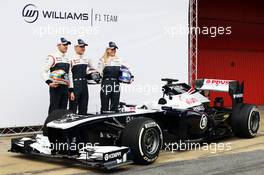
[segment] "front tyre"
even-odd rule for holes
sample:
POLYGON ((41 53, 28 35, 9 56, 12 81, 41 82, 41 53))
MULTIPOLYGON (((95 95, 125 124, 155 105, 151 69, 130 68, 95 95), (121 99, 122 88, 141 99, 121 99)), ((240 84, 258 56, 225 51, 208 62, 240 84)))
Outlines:
POLYGON ((163 140, 163 137, 162 132, 160 127, 154 120, 147 118, 144 117, 140 117, 135 119, 128 123, 128 124, 123 131, 122 136, 122 145, 130 148, 132 153, 134 162, 138 164, 150 164, 152 163, 158 158, 159 152, 161 148, 163 140))

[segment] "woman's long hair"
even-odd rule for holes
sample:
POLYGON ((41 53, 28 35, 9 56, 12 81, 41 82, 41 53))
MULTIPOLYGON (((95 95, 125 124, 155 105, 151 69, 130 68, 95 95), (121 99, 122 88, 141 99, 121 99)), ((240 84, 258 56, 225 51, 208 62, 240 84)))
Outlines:
MULTIPOLYGON (((110 56, 108 52, 108 50, 111 48, 106 48, 103 56, 102 57, 102 58, 104 62, 105 64, 110 56)), ((119 58, 115 55, 115 57, 113 58, 117 59, 119 58)))

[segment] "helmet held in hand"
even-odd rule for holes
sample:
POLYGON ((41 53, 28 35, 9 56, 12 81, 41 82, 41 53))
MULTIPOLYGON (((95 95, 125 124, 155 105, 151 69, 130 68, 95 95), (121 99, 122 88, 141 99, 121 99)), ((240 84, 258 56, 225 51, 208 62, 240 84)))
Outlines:
POLYGON ((60 69, 56 70, 55 70, 50 73, 50 76, 49 76, 52 81, 58 84, 65 85, 69 86, 70 83, 68 75, 64 70, 60 69))

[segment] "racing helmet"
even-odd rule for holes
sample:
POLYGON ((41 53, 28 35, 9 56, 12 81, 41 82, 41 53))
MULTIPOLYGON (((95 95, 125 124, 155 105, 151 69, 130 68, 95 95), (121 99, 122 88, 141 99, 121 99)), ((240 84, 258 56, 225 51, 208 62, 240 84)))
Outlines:
POLYGON ((90 84, 99 84, 101 79, 101 76, 99 72, 93 69, 91 71, 90 69, 87 73, 87 83, 90 84))
POLYGON ((49 77, 52 81, 62 85, 67 85, 67 87, 70 83, 68 75, 64 70, 60 69, 56 70, 55 70, 51 72, 49 77))
POLYGON ((124 83, 125 83, 129 84, 133 81, 134 77, 128 69, 129 68, 123 67, 121 67, 120 70, 119 82, 124 83))

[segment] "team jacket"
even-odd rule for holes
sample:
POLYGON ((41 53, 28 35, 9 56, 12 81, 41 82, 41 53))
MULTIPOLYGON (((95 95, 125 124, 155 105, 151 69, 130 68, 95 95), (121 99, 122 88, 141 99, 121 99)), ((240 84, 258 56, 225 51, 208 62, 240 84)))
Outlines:
POLYGON ((70 65, 71 65, 72 79, 69 80, 74 81, 76 81, 84 79, 86 79, 88 71, 95 68, 93 66, 91 60, 84 57, 86 56, 82 55, 78 55, 76 54, 72 60, 71 58, 70 65))
POLYGON ((118 78, 120 74, 120 67, 123 66, 128 68, 125 64, 120 58, 115 57, 111 57, 105 62, 106 61, 102 58, 100 59, 98 65, 98 70, 102 77, 105 78, 118 78))

